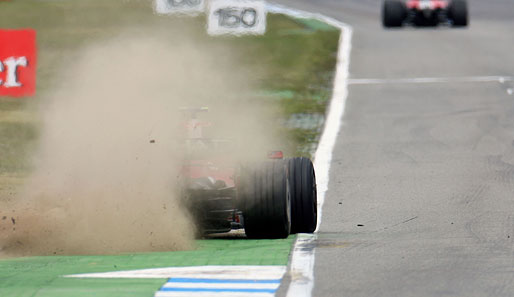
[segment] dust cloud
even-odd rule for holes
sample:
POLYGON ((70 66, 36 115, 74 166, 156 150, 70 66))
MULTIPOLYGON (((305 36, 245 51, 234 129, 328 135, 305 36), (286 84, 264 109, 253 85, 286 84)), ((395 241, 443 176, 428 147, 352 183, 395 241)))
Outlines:
POLYGON ((181 145, 184 133, 180 107, 208 106, 211 110, 205 118, 213 124, 209 129, 212 136, 230 138, 238 145, 234 156, 251 159, 265 156, 265 150, 278 143, 269 132, 272 114, 267 108, 251 103, 251 88, 246 78, 248 72, 233 65, 229 53, 224 49, 212 49, 196 39, 183 37, 172 43, 149 37, 125 34, 111 41, 100 43, 85 49, 63 73, 58 88, 40 105, 43 119, 39 150, 34 157, 35 170, 14 203, 0 206, 0 249, 4 256, 68 254, 109 254, 133 252, 183 250, 193 247, 195 227, 187 210, 181 204, 177 180, 184 152, 181 145))

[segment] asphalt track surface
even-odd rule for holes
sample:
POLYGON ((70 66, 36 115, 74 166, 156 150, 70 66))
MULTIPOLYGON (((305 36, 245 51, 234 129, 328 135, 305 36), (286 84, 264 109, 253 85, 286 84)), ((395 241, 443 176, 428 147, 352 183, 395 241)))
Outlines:
POLYGON ((470 78, 488 76, 514 76, 514 0, 470 0, 470 27, 466 29, 436 28, 407 28, 399 30, 384 30, 380 23, 380 0, 278 0, 277 2, 294 8, 321 13, 351 25, 354 29, 350 68, 350 79, 377 79, 376 83, 350 84, 343 123, 334 151, 330 173, 330 181, 323 211, 323 219, 316 245, 314 296, 514 296, 514 95, 509 95, 514 87, 513 81, 461 81, 447 78, 470 78), (411 78, 442 78, 432 83, 408 82, 411 78))

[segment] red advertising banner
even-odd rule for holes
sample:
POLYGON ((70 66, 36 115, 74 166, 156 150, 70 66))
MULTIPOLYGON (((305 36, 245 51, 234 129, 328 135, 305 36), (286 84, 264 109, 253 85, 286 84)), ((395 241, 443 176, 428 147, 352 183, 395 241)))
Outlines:
POLYGON ((34 95, 36 90, 36 73, 37 59, 36 36, 36 31, 31 29, 15 30, 4 30, 0 29, 0 96, 7 96, 18 97, 34 95))

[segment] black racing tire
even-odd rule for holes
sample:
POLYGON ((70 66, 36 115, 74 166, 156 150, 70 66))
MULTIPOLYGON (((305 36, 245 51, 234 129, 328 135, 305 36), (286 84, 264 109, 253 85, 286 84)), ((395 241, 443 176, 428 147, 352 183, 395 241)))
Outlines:
POLYGON ((247 237, 255 239, 266 239, 285 238, 289 236, 291 227, 291 207, 289 186, 287 174, 286 163, 281 160, 279 161, 272 161, 263 163, 255 169, 247 171, 247 176, 242 178, 245 180, 243 190, 243 208, 244 228, 247 237))
POLYGON ((397 0, 386 0, 383 2, 382 17, 382 22, 383 26, 388 28, 393 27, 401 27, 407 15, 407 9, 405 3, 397 0))
POLYGON ((289 179, 291 198, 291 234, 302 233, 312 233, 315 231, 317 224, 317 194, 316 181, 314 167, 310 159, 301 157, 288 159, 289 179))
POLYGON ((451 20, 452 20, 454 28, 455 27, 464 27, 468 25, 468 13, 467 2, 464 0, 453 0, 450 4, 448 8, 448 15, 451 20))

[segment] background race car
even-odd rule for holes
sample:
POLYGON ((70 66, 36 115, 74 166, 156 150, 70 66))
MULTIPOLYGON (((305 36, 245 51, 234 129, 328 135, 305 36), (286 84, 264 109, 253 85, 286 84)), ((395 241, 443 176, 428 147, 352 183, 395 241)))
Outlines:
POLYGON ((404 25, 425 26, 436 26, 440 24, 446 24, 455 27, 464 27, 468 25, 468 10, 466 0, 410 0, 406 1, 396 0, 386 0, 383 2, 382 15, 382 22, 384 27, 400 27, 404 25))

